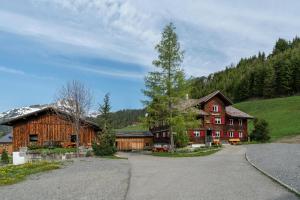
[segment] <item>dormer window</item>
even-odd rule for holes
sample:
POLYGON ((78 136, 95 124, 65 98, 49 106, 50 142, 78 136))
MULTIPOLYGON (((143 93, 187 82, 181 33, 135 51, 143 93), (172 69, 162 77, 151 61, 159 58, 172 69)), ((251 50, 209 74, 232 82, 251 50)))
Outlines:
POLYGON ((219 112, 218 105, 213 105, 213 112, 219 112))
POLYGON ((229 119, 229 125, 233 125, 234 120, 233 119, 229 119))

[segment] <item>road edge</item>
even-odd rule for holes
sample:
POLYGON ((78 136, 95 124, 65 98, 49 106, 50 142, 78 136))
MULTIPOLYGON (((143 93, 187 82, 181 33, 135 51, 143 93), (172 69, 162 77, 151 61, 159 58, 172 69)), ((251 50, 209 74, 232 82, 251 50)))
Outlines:
POLYGON ((251 160, 251 159, 248 158, 247 153, 247 149, 245 153, 245 158, 250 165, 251 165, 256 169, 266 176, 273 180, 274 181, 278 183, 289 190, 294 193, 299 197, 300 197, 300 192, 283 182, 277 178, 273 176, 253 163, 251 160))

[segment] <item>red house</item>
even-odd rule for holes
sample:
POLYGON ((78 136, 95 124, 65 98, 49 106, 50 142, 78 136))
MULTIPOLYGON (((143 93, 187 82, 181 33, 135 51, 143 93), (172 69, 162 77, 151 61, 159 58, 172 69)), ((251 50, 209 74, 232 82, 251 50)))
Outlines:
MULTIPOLYGON (((197 119, 199 119, 199 127, 193 130, 189 130, 190 144, 199 144, 209 142, 220 142, 225 143, 229 142, 231 143, 239 141, 247 141, 248 137, 248 125, 247 123, 248 119, 252 119, 253 117, 244 112, 237 109, 232 106, 233 102, 229 99, 219 91, 216 91, 208 95, 199 99, 188 99, 182 102, 179 107, 183 111, 189 109, 193 109, 197 114, 197 119)), ((154 143, 170 143, 170 135, 168 131, 168 127, 166 126, 164 127, 157 127, 151 128, 153 135, 154 143)))

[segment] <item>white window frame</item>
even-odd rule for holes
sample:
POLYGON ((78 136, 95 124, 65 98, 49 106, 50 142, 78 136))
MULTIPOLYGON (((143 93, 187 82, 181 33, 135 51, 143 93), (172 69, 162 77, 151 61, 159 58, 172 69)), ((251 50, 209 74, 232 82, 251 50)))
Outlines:
POLYGON ((229 137, 232 138, 234 137, 234 131, 229 131, 229 137))
POLYGON ((159 138, 159 133, 156 133, 156 138, 159 138))
POLYGON ((214 120, 215 120, 215 124, 222 124, 222 122, 221 117, 215 117, 214 120))
POLYGON ((229 125, 234 125, 234 119, 229 119, 229 125))
POLYGON ((241 119, 239 119, 239 126, 242 126, 243 124, 243 120, 241 119))
POLYGON ((213 112, 219 112, 218 105, 213 105, 213 112))
POLYGON ((200 131, 194 131, 194 136, 196 137, 200 137, 200 131))
POLYGON ((215 136, 216 138, 220 138, 220 131, 218 130, 216 131, 215 132, 215 136))
POLYGON ((243 132, 241 131, 239 131, 239 138, 243 138, 243 132))

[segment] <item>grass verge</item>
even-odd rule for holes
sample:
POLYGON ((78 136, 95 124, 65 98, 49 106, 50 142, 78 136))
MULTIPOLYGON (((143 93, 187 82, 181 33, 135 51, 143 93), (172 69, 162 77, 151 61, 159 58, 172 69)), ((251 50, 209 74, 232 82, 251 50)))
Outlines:
POLYGON ((207 156, 213 154, 219 151, 222 148, 215 148, 211 149, 205 149, 199 150, 192 152, 173 152, 175 153, 167 152, 153 152, 152 154, 153 156, 168 157, 190 157, 207 156))
POLYGON ((13 184, 19 182, 23 180, 29 175, 41 172, 46 171, 52 170, 60 168, 61 164, 62 163, 56 162, 35 162, 33 163, 28 163, 21 165, 10 165, 2 167, 0 167, 0 185, 6 185, 13 184))

